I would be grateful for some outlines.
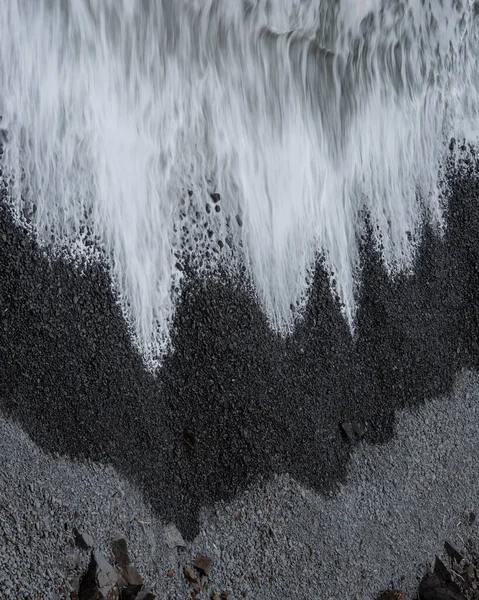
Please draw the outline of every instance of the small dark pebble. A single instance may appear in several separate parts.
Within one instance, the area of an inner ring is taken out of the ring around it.
[[[211,193],[210,196],[214,203],[218,203],[221,199],[221,197],[219,193]]]
[[[469,519],[468,517],[469,525],[471,525],[475,522],[476,518],[476,514],[475,513],[471,511],[469,514]]]
[[[219,213],[221,211],[221,207],[218,205],[215,206],[215,211]]]
[[[243,226],[243,222],[240,216],[238,215],[236,215],[236,221],[239,227],[242,227]]]

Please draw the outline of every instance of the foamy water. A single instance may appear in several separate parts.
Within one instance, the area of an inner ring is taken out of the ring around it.
[[[168,0],[149,2],[129,0],[3,0],[0,21],[0,124],[8,133],[4,161],[19,219],[31,219],[40,240],[72,255],[100,252],[111,262],[115,285],[138,345],[150,365],[159,360],[167,347],[181,273],[180,255],[189,252],[203,269],[214,269],[220,262],[234,270],[240,262],[246,264],[272,327],[288,332],[293,320],[292,306],[305,300],[308,273],[317,252],[325,252],[349,323],[354,323],[358,246],[365,210],[372,216],[390,273],[410,267],[424,218],[440,228],[442,221],[439,178],[450,135],[477,139],[478,73],[478,32],[473,3],[439,2],[380,3],[376,0],[347,0],[341,3],[309,0]],[[222,197],[216,204],[210,197],[216,192]]]

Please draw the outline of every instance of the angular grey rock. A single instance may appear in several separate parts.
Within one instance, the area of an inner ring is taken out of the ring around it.
[[[112,566],[97,550],[93,555],[97,565],[96,576],[99,592],[106,598],[116,584],[118,575],[114,568]]]
[[[186,544],[181,534],[172,521],[165,526],[164,534],[165,538],[166,545],[167,543],[168,548],[172,549],[178,547],[186,547]]]
[[[343,431],[347,437],[350,442],[354,442],[357,440],[356,439],[352,424],[349,422],[345,422],[341,424],[341,427]]]
[[[73,533],[76,546],[81,549],[86,550],[93,548],[94,544],[94,540],[89,534],[78,529],[74,528]]]

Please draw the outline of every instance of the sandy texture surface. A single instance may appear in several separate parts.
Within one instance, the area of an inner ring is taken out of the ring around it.
[[[164,523],[155,517],[138,492],[108,467],[90,462],[82,464],[44,454],[18,427],[0,420],[0,598],[56,598],[55,593],[76,585],[89,553],[73,548],[72,527],[84,529],[94,537],[96,546],[108,557],[110,540],[120,534],[127,538],[130,552],[147,583],[152,586],[160,598],[182,599],[189,597],[189,586],[182,574],[184,566],[191,566],[197,552],[207,553],[215,560],[210,587],[198,598],[208,598],[211,592],[229,591],[233,599],[250,598],[256,600],[373,598],[378,591],[392,584],[412,592],[434,554],[441,554],[445,538],[460,547],[465,539],[477,536],[477,525],[468,523],[467,514],[478,510],[479,486],[476,467],[479,462],[479,376],[467,372],[460,377],[451,396],[438,399],[422,407],[398,414],[395,439],[383,446],[358,445],[351,459],[345,484],[328,498],[309,491],[285,474],[266,483],[257,483],[230,502],[221,502],[200,514],[200,535],[184,549],[169,549],[165,543]],[[176,575],[166,577],[171,568]]]

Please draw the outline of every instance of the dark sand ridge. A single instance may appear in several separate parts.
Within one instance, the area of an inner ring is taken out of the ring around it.
[[[338,427],[343,420],[367,421],[369,442],[386,442],[393,434],[394,411],[449,391],[457,372],[464,367],[477,367],[479,360],[477,311],[479,306],[479,182],[475,176],[478,166],[466,157],[458,169],[449,169],[451,193],[447,232],[442,240],[426,229],[413,275],[389,280],[372,245],[365,241],[363,278],[356,333],[354,340],[328,287],[326,274],[318,261],[311,297],[304,318],[291,337],[283,341],[271,332],[247,284],[240,277],[234,282],[201,281],[193,276],[187,277],[173,327],[174,352],[167,357],[156,378],[147,372],[134,348],[111,288],[108,272],[100,266],[78,269],[61,260],[49,260],[23,230],[15,226],[4,203],[0,209],[0,412],[16,420],[45,451],[110,463],[143,490],[162,519],[172,520],[190,537],[197,533],[199,508],[233,496],[255,479],[286,472],[306,486],[318,491],[329,491],[343,477],[351,448]]]

